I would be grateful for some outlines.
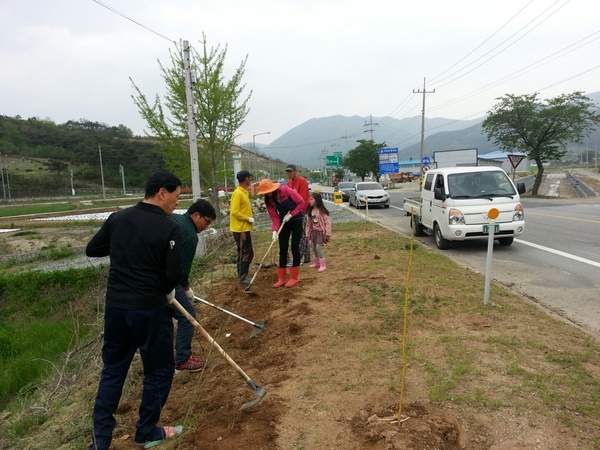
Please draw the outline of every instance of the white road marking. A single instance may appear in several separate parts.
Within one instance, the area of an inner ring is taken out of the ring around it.
[[[583,258],[564,252],[543,246],[529,242],[519,239],[515,239],[514,241],[531,247],[561,256],[572,259],[576,261],[600,268],[600,263],[587,259]]]

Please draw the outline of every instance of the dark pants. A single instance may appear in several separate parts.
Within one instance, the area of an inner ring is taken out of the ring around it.
[[[308,237],[306,234],[305,230],[307,218],[307,214],[303,214],[302,234],[299,246],[301,258],[305,264],[310,263],[311,257],[311,246],[309,242]]]
[[[279,256],[279,267],[284,269],[287,265],[287,257],[290,237],[291,235],[291,249],[293,261],[292,266],[300,266],[300,243],[303,226],[302,220],[293,220],[284,224],[279,234],[279,247],[280,251]]]
[[[93,412],[93,443],[90,450],[107,450],[110,445],[115,424],[114,412],[118,406],[126,376],[135,353],[139,349],[142,360],[144,373],[143,389],[139,412],[139,419],[136,425],[135,442],[141,443],[162,437],[161,429],[156,426],[159,420],[161,411],[169,395],[174,372],[173,341],[173,328],[171,310],[167,307],[148,310],[129,310],[108,306],[105,311],[104,342],[102,350],[103,366]]]
[[[242,261],[249,264],[252,262],[254,254],[251,237],[250,231],[245,232],[233,232],[234,240],[236,244],[237,248],[237,260],[238,266]]]
[[[177,330],[175,340],[175,365],[185,363],[192,354],[191,344],[194,334],[194,325],[178,310],[173,306],[173,318],[177,321]],[[182,286],[178,285],[175,289],[175,297],[176,299],[192,317],[196,318],[196,310],[191,302],[188,298]]]

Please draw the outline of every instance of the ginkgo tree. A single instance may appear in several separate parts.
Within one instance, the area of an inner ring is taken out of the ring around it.
[[[523,151],[529,159],[536,161],[537,173],[531,194],[537,195],[543,178],[544,170],[544,163],[559,159],[567,153],[566,143],[581,143],[600,122],[600,116],[597,112],[598,106],[580,91],[541,101],[538,93],[526,95],[508,95],[498,98],[499,102],[492,109],[482,124],[482,128],[488,139],[505,151]]]
[[[206,34],[202,33],[201,52],[191,47],[190,69],[193,75],[192,89],[194,104],[194,116],[198,146],[198,158],[201,185],[212,187],[213,203],[217,208],[218,202],[217,190],[218,182],[218,174],[227,159],[231,159],[230,152],[237,134],[249,111],[247,104],[252,94],[243,95],[246,86],[243,82],[247,57],[243,60],[230,78],[226,77],[225,61],[227,54],[227,45],[222,50],[220,46],[208,48]],[[184,183],[191,182],[191,165],[190,158],[183,47],[181,43],[176,45],[176,49],[170,52],[171,65],[167,66],[158,61],[162,77],[165,83],[166,91],[163,100],[157,93],[152,104],[130,77],[136,95],[131,97],[152,133],[148,135],[157,139],[164,150],[163,154],[167,168],[181,178]]]

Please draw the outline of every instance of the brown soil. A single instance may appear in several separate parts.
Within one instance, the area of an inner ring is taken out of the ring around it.
[[[239,407],[256,397],[252,389],[199,333],[193,344],[195,355],[210,362],[204,373],[177,373],[160,424],[184,424],[183,437],[157,447],[163,449],[237,450],[242,449],[291,450],[387,450],[398,449],[421,450],[567,450],[600,448],[599,393],[600,353],[581,332],[548,317],[521,298],[497,286],[492,288],[494,307],[480,306],[482,275],[448,265],[444,257],[436,258],[437,269],[428,265],[433,254],[422,247],[413,252],[389,231],[370,224],[363,230],[334,234],[334,240],[326,249],[328,270],[320,274],[303,264],[298,287],[274,289],[275,268],[260,271],[249,295],[233,278],[233,268],[220,259],[211,276],[192,284],[198,296],[252,321],[267,323],[261,333],[250,339],[252,326],[206,305],[197,305],[198,320],[253,381],[268,391],[261,403],[243,411]],[[95,347],[91,375],[70,382],[53,419],[32,430],[18,447],[30,449],[48,448],[49,436],[64,436],[62,449],[73,449],[74,433],[85,436],[91,426],[89,417],[100,365],[98,340]],[[590,352],[584,366],[593,376],[580,395],[596,395],[594,414],[572,408],[556,399],[549,401],[541,396],[539,390],[511,372],[516,365],[529,374],[551,372],[563,377],[567,372],[549,356],[578,354],[586,347]],[[133,440],[141,382],[141,364],[135,360],[119,408],[112,450],[136,450]],[[446,396],[436,396],[431,379],[442,379],[441,385],[452,382],[457,370],[450,359],[452,354],[458,360],[470,354],[472,371]],[[255,243],[256,259],[262,258],[268,243]],[[493,350],[498,343],[508,341],[507,352]],[[274,251],[267,262],[274,263]]]

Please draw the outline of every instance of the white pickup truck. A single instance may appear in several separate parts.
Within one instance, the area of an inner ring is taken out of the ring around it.
[[[524,183],[515,184],[501,168],[488,166],[454,167],[430,170],[425,175],[420,197],[416,199],[405,198],[403,208],[408,216],[411,216],[411,225],[415,236],[423,236],[426,231],[434,235],[436,244],[439,249],[447,249],[450,245],[450,241],[458,241],[478,239],[488,239],[490,221],[487,215],[491,208],[499,209],[499,215],[495,220],[494,233],[501,245],[507,246],[512,244],[515,237],[523,233],[525,225],[523,208],[520,201],[520,195],[526,191]]]

